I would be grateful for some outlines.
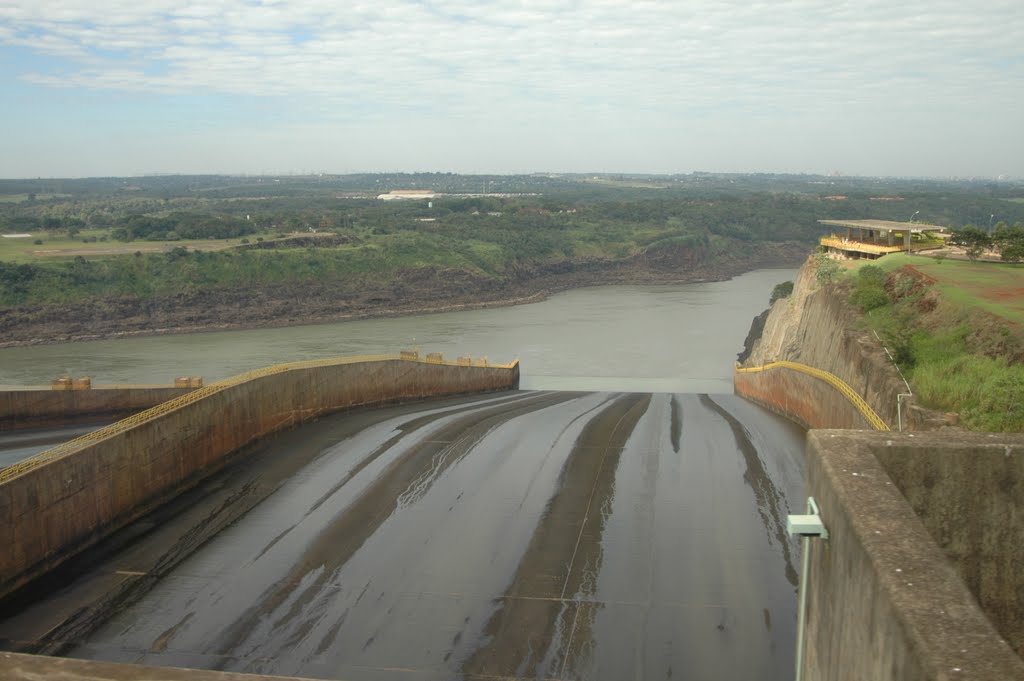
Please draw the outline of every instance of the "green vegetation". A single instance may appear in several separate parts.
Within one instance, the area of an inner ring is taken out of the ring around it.
[[[1010,227],[1004,222],[999,222],[991,233],[970,224],[952,231],[950,243],[964,247],[969,258],[974,261],[987,250],[996,251],[1005,262],[1019,262],[1024,259],[1024,224],[1018,223]]]
[[[943,298],[962,309],[976,309],[1007,321],[1014,325],[1024,325],[1024,265],[993,263],[975,263],[953,260],[937,261],[930,258],[910,256],[903,254],[891,254],[876,262],[886,272],[893,272],[909,266],[934,281]]]
[[[859,266],[844,283],[850,288],[850,301],[864,309],[866,323],[884,339],[909,381],[920,404],[933,409],[960,412],[962,423],[971,430],[1024,432],[1024,335],[1017,325],[1024,320],[1024,303],[1018,295],[1024,285],[1024,271],[1021,266],[955,261],[936,262],[926,258],[891,254],[873,264]],[[1014,290],[1007,303],[998,301]]]
[[[817,253],[813,256],[815,277],[820,286],[836,281],[843,271],[843,267],[835,260],[824,253]]]
[[[850,302],[860,308],[863,313],[880,307],[889,303],[889,299],[885,289],[885,273],[880,267],[873,265],[864,265],[857,270],[853,292],[850,297]]]
[[[770,305],[774,304],[777,300],[787,298],[792,294],[794,287],[794,281],[787,281],[776,285],[773,289],[770,297],[769,304]]]

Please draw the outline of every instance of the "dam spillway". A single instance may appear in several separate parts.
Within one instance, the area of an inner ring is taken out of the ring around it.
[[[177,504],[122,530],[134,539],[103,543],[64,570],[76,579],[0,623],[1,647],[112,661],[338,679],[567,678],[788,678],[792,674],[797,546],[784,532],[785,515],[802,504],[802,430],[730,395],[518,391],[336,414],[264,440],[254,452],[205,481]],[[95,603],[97,584],[126,598],[122,606],[92,606],[96,619],[61,618]]]

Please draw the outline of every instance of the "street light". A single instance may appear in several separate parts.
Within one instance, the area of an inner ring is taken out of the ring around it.
[[[915,222],[914,221],[914,219],[920,212],[919,210],[914,212],[909,221],[911,223]]]

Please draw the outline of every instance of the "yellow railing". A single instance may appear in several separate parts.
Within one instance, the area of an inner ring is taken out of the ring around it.
[[[882,431],[890,431],[889,426],[878,416],[867,402],[840,378],[826,371],[802,364],[788,361],[778,361],[755,367],[744,368],[737,365],[736,373],[754,373],[779,368],[788,368],[806,374],[824,381],[836,388],[861,414],[874,429]]]
[[[821,245],[845,250],[863,252],[878,254],[885,254],[904,251],[906,247],[900,246],[885,246],[850,240],[843,240],[838,237],[833,236],[831,237],[823,237],[819,240]]]
[[[254,370],[207,385],[79,437],[0,469],[0,484],[21,474],[76,451],[85,446],[121,433],[140,424],[219,392],[226,388],[259,378],[293,370],[376,361],[395,360],[455,366],[465,366],[456,361],[449,361],[437,358],[432,359],[403,357],[397,354],[384,355],[370,355],[302,361],[275,365]],[[490,368],[513,368],[518,360],[505,364],[485,365]]]

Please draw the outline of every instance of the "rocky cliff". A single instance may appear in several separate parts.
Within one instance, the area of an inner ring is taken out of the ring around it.
[[[909,389],[879,339],[862,325],[860,312],[847,302],[848,293],[840,284],[819,285],[815,279],[813,261],[809,259],[801,268],[791,296],[777,301],[772,306],[766,319],[756,318],[745,350],[740,355],[742,366],[751,367],[781,360],[797,362],[830,372],[844,381],[867,402],[892,429],[915,430],[933,429],[951,423],[950,416],[916,406]],[[760,374],[743,374],[742,386],[738,378],[737,393],[756,392],[755,399],[811,427],[858,427],[855,415],[848,415],[852,407],[836,390],[830,389],[822,394],[813,377],[771,377],[787,370],[776,370]],[[793,392],[798,383],[807,385],[816,394],[799,409],[805,413],[793,413]],[[757,326],[761,324],[763,328],[758,335]]]

